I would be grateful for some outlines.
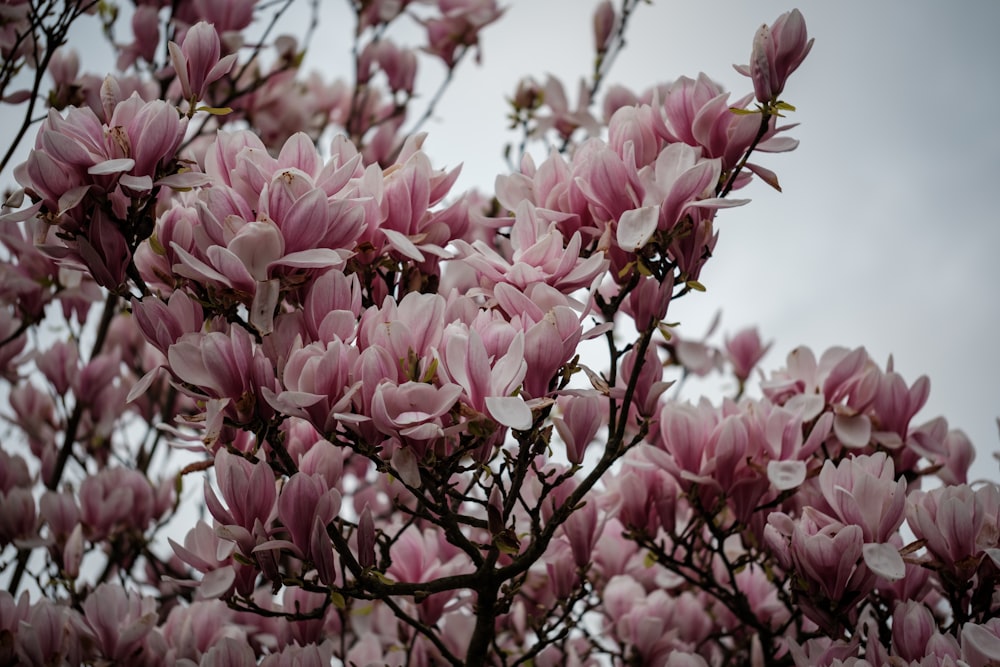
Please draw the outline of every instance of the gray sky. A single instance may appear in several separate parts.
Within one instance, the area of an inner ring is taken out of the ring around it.
[[[700,336],[717,309],[723,309],[723,331],[755,323],[775,344],[763,367],[776,368],[793,347],[806,343],[818,353],[830,345],[863,346],[882,364],[893,353],[897,369],[910,383],[923,373],[932,379],[931,399],[916,424],[941,414],[969,434],[979,451],[975,475],[999,478],[991,453],[999,449],[995,418],[1000,412],[1000,348],[998,344],[1000,263],[994,256],[1000,244],[994,193],[1000,137],[995,69],[1000,63],[1000,44],[992,34],[1000,23],[1000,2],[963,3],[842,0],[799,4],[817,44],[782,96],[799,109],[789,119],[802,124],[791,133],[803,142],[797,151],[759,160],[779,173],[784,195],[757,183],[740,194],[755,199],[748,207],[720,212],[715,257],[701,277],[709,293],[683,300],[670,310],[690,336]],[[465,162],[459,187],[490,190],[496,174],[505,170],[500,147],[516,137],[504,133],[505,100],[522,76],[558,75],[574,97],[577,80],[589,73],[592,55],[590,19],[595,0],[507,0],[508,14],[484,33],[482,68],[464,64],[432,123],[425,147],[438,167]],[[703,71],[739,95],[752,89],[730,66],[747,61],[754,30],[796,5],[765,1],[658,0],[638,8],[627,46],[608,79],[640,90],[653,83]],[[327,22],[320,27],[307,63],[330,74],[342,72],[349,59],[351,25],[341,2],[323,0]],[[434,83],[436,64],[422,61],[424,84]]]

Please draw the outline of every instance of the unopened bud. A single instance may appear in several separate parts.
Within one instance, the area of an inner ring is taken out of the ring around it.
[[[604,0],[595,10],[593,18],[593,26],[595,42],[595,48],[598,54],[606,53],[610,45],[611,38],[614,32],[616,16],[611,0]]]

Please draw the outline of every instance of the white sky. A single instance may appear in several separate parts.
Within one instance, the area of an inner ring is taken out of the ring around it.
[[[763,367],[779,367],[790,348],[806,343],[818,353],[830,345],[865,346],[881,364],[893,353],[897,369],[910,383],[923,373],[932,379],[931,398],[916,424],[941,414],[968,433],[979,451],[975,475],[997,479],[997,464],[989,455],[999,448],[995,418],[1000,412],[1000,306],[996,295],[1000,282],[1000,237],[994,184],[1000,145],[996,68],[1000,63],[1000,43],[993,34],[1000,23],[1000,2],[959,3],[841,0],[800,4],[816,47],[786,88],[784,98],[799,109],[790,119],[802,124],[791,133],[803,142],[797,151],[759,160],[779,173],[784,195],[758,183],[740,194],[755,199],[749,206],[719,213],[720,243],[702,278],[709,292],[679,301],[669,318],[681,320],[689,338],[700,336],[717,309],[723,309],[723,331],[755,323],[775,344]],[[500,148],[517,137],[505,135],[504,102],[522,76],[559,75],[574,96],[577,80],[591,68],[591,11],[597,0],[506,0],[507,15],[483,34],[483,67],[463,64],[435,119],[424,128],[431,133],[425,147],[436,166],[465,164],[459,186],[490,190],[496,174],[505,170]],[[608,77],[638,90],[657,82],[704,71],[738,95],[750,90],[749,81],[735,73],[730,65],[747,61],[754,30],[796,5],[760,0],[659,0],[638,8],[627,48]],[[349,62],[351,24],[341,1],[320,0],[330,19],[319,28],[307,64],[333,76]],[[436,64],[423,61],[424,83],[434,82]]]

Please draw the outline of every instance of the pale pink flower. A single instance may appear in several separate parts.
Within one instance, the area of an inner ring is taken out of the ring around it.
[[[961,643],[961,658],[971,667],[990,667],[1000,662],[1000,622],[994,618],[983,624],[967,623],[962,626],[960,639]]]
[[[21,617],[13,620],[17,625],[12,634],[16,637],[14,648],[18,659],[13,664],[45,665],[58,664],[82,664],[84,659],[83,642],[93,641],[80,614],[67,606],[53,602],[44,597],[29,607],[27,592],[21,597],[15,612]],[[1,655],[4,648],[0,648]]]
[[[212,645],[205,654],[200,663],[204,667],[256,667],[257,659],[252,648],[248,642],[230,637],[223,637],[219,642]]]
[[[120,585],[104,583],[98,586],[87,598],[82,605],[87,625],[97,641],[97,647],[101,656],[111,661],[134,660],[146,651],[144,644],[147,636],[153,629],[157,622],[156,602],[154,598],[142,595],[135,591],[128,591]]]
[[[506,283],[523,290],[534,284],[545,283],[567,294],[579,288],[590,286],[606,269],[607,261],[602,253],[595,253],[587,257],[581,256],[582,238],[578,231],[566,242],[555,221],[546,219],[545,213],[525,201],[519,206],[511,231],[512,256],[509,261],[480,240],[470,244],[460,240],[455,242],[462,260],[477,270],[481,284],[486,290],[498,283]]]
[[[590,93],[586,82],[582,78],[579,84],[577,105],[575,109],[570,109],[564,86],[558,78],[549,74],[543,88],[543,105],[551,112],[546,115],[536,115],[535,134],[541,135],[551,129],[555,130],[562,139],[568,140],[577,129],[582,129],[590,136],[597,136],[599,128],[598,123],[589,110],[590,104]]]
[[[102,539],[118,530],[136,530],[143,533],[156,515],[157,510],[153,486],[140,472],[120,467],[105,469],[84,479],[79,489],[80,520],[83,524],[88,538],[94,541]]]
[[[632,163],[636,169],[653,163],[663,148],[663,139],[658,136],[656,111],[649,105],[622,106],[613,114],[608,122],[608,145],[623,159],[631,155]]]
[[[872,455],[853,456],[846,458],[837,465],[827,459],[819,475],[819,486],[825,499],[838,519],[846,524],[858,525],[861,529],[865,542],[885,543],[902,523],[906,507],[906,479],[896,480],[893,461],[882,451]]]
[[[733,114],[730,107],[743,108],[749,101],[749,96],[733,102],[729,102],[729,94],[717,83],[702,73],[697,79],[681,77],[663,91],[652,96],[652,100],[655,109],[657,98],[662,101],[662,122],[657,128],[663,139],[669,142],[681,141],[691,146],[700,146],[708,158],[720,158],[724,169],[728,171],[736,165],[756,136],[760,126],[760,120],[757,116]]]
[[[926,492],[918,490],[909,495],[905,508],[908,524],[918,539],[926,540],[928,551],[947,568],[970,573],[975,569],[976,563],[969,560],[982,553],[978,540],[987,518],[986,511],[981,493],[964,484],[959,486],[943,487]]]
[[[214,25],[215,29],[221,33],[238,32],[249,26],[252,21],[256,0],[194,0],[181,6],[182,11],[187,10],[192,14],[183,14],[182,18],[188,23],[193,24],[200,20]]]
[[[531,428],[532,418],[530,410],[522,398],[511,396],[519,387],[528,370],[524,357],[524,336],[520,333],[516,334],[506,354],[499,358],[489,356],[483,340],[475,329],[470,329],[458,323],[452,323],[444,332],[444,351],[441,370],[454,382],[464,388],[464,397],[470,407],[481,413],[489,415],[496,422],[507,427],[525,430]]]
[[[265,390],[264,395],[272,406],[283,413],[308,419],[321,433],[333,433],[339,420],[351,418],[353,397],[360,386],[351,375],[359,357],[358,348],[336,338],[325,344],[317,342],[294,350],[290,353],[283,369],[283,384],[287,390],[271,397]]]
[[[421,382],[407,382],[397,385],[388,381],[384,381],[376,387],[372,400],[371,415],[374,424],[383,434],[404,438],[411,443],[432,441],[444,436],[444,427],[450,420],[447,415],[457,402],[463,391],[459,385],[449,383],[439,387]]]
[[[219,600],[197,600],[187,605],[178,605],[172,608],[164,624],[159,628],[167,645],[179,661],[185,659],[197,662],[215,646],[220,644],[227,638],[247,644],[246,630],[236,622],[235,613]]]

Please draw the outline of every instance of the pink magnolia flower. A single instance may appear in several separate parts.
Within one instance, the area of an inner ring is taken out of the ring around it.
[[[136,471],[121,467],[105,468],[97,474],[86,477],[79,487],[80,520],[90,541],[98,541],[118,530],[135,530],[143,533],[157,514],[155,490],[145,476]]]
[[[181,561],[203,575],[199,582],[198,593],[200,598],[209,600],[222,597],[232,589],[236,574],[233,568],[232,555],[235,549],[235,542],[221,538],[205,521],[199,521],[185,534],[183,546],[168,537],[168,541],[174,552]],[[204,646],[198,650],[204,652]]]
[[[520,332],[515,335],[506,354],[499,358],[490,358],[483,340],[476,330],[454,322],[445,329],[441,371],[453,382],[464,389],[463,397],[469,406],[479,412],[488,415],[495,421],[503,426],[523,430],[530,429],[532,422],[531,411],[521,397],[511,396],[520,386],[527,372],[527,365],[524,359],[524,335]]]
[[[236,61],[236,53],[222,57],[218,33],[213,25],[202,21],[188,29],[180,46],[171,41],[168,45],[171,61],[180,84],[183,98],[193,103],[204,98],[207,86],[229,73]]]
[[[737,379],[744,383],[749,377],[753,369],[770,349],[773,343],[763,344],[757,329],[753,327],[744,329],[738,332],[731,338],[726,338],[725,347],[729,360],[733,367],[733,372]]]
[[[136,324],[147,341],[163,354],[167,355],[169,348],[176,343],[187,333],[196,333],[201,331],[204,323],[203,307],[181,290],[172,291],[166,303],[155,297],[147,297],[141,301],[132,299],[132,311]]]
[[[428,528],[421,530],[411,525],[394,541],[390,550],[391,565],[386,573],[394,579],[403,582],[424,582],[461,573],[465,560],[458,556],[438,531]],[[420,621],[434,625],[441,618],[450,602],[454,599],[456,591],[450,591],[428,596],[418,603]]]
[[[905,511],[909,525],[918,539],[926,539],[928,551],[947,568],[970,574],[978,564],[978,557],[982,551],[979,541],[980,532],[984,529],[987,519],[991,518],[994,524],[988,530],[997,535],[996,516],[988,517],[984,502],[986,491],[975,491],[967,485],[962,485],[938,488],[927,492],[918,490],[911,493],[907,499]]]
[[[283,369],[283,383],[286,390],[277,394],[264,390],[264,396],[274,408],[286,414],[306,418],[321,433],[333,433],[340,420],[354,420],[352,400],[360,385],[352,375],[359,358],[358,348],[335,338],[324,345],[319,342],[295,349],[289,355]]]
[[[737,67],[738,71],[751,77],[757,100],[765,104],[775,101],[781,94],[789,76],[797,69],[811,50],[814,40],[808,38],[805,21],[798,9],[780,15],[771,26],[763,25],[755,34],[749,67]]]
[[[205,439],[211,443],[219,436],[224,415],[238,423],[245,423],[261,410],[269,409],[266,402],[257,400],[262,387],[274,388],[275,384],[272,364],[263,358],[263,352],[254,345],[249,333],[241,327],[234,326],[227,332],[187,333],[167,349],[169,370],[183,385],[184,392],[197,400],[206,400]]]
[[[1000,623],[994,618],[982,624],[967,623],[962,627],[960,640],[961,644],[961,658],[972,667],[988,667],[1000,661]]]
[[[278,516],[288,531],[292,542],[306,558],[315,559],[321,554],[312,554],[314,522],[318,520],[323,527],[330,523],[340,510],[341,494],[336,488],[327,488],[324,479],[317,475],[307,475],[300,472],[291,476],[282,488],[277,505]]]
[[[376,387],[372,400],[371,415],[374,424],[378,430],[386,435],[398,437],[411,444],[419,444],[418,454],[423,455],[422,449],[429,442],[435,441],[444,435],[444,427],[451,421],[446,415],[455,405],[463,391],[461,386],[450,383],[440,386],[410,381],[397,385],[388,381],[384,381]]]
[[[385,377],[402,381],[406,379],[418,380],[424,377],[433,362],[434,351],[442,345],[445,320],[446,300],[438,294],[423,294],[416,292],[410,292],[397,302],[386,296],[381,308],[371,307],[362,314],[358,329],[357,344],[363,351],[374,347],[385,349],[396,361],[396,372]]]
[[[13,611],[17,616],[12,618],[14,646],[5,645],[0,652],[12,649],[17,654],[11,664],[47,665],[52,664],[82,664],[86,655],[83,649],[83,642],[92,640],[81,616],[77,611],[43,597],[34,604],[29,606],[28,594],[24,593]],[[5,605],[0,597],[0,610]]]
[[[215,29],[221,33],[238,32],[249,26],[253,19],[256,0],[228,0],[221,2],[210,0],[193,0],[193,2],[186,3],[179,8],[180,17],[185,23],[192,24],[201,21],[214,25]]]
[[[253,463],[240,455],[231,454],[222,448],[215,455],[215,469],[220,491],[229,509],[222,506],[206,479],[205,492],[206,504],[214,517],[222,524],[239,526],[252,533],[256,523],[266,524],[275,508],[277,497],[273,472],[265,463]]]
[[[460,49],[477,46],[479,42],[479,33],[484,27],[497,20],[505,11],[497,7],[495,0],[437,0],[437,4],[442,16],[425,19],[423,23],[427,31],[428,45],[427,50],[441,59],[449,69],[454,67]]]
[[[141,58],[147,63],[156,63],[157,49],[160,41],[158,7],[147,5],[141,5],[136,8],[131,20],[131,27],[134,41],[120,49],[117,65],[118,70],[125,71]]]
[[[30,488],[33,484],[32,478],[25,460],[21,455],[8,453],[6,450],[0,450],[0,492],[7,492],[15,488]]]
[[[594,12],[593,19],[593,26],[596,53],[605,53],[610,45],[610,39],[616,26],[616,16],[613,4],[609,0],[605,0],[597,6]]]
[[[165,623],[159,627],[168,648],[178,660],[189,660],[197,663],[214,647],[221,644],[227,639],[248,645],[246,629],[236,622],[236,614],[224,602],[217,600],[197,600],[187,605],[178,605],[172,608]]]
[[[914,661],[922,659],[927,653],[927,645],[932,636],[938,632],[938,625],[931,611],[925,604],[913,600],[909,600],[904,602],[898,603],[893,613],[892,632],[892,647],[894,652],[905,660]]]
[[[408,95],[413,93],[417,64],[416,56],[413,50],[399,47],[387,38],[367,43],[361,54],[359,61],[359,83],[365,83],[370,80],[375,64],[385,74],[390,90],[394,93],[402,92]]]
[[[111,661],[134,660],[146,650],[144,642],[157,623],[156,602],[154,598],[140,595],[137,591],[128,591],[120,585],[104,583],[98,586],[87,598],[82,605],[87,626],[96,639],[99,655]]]
[[[743,108],[749,101],[749,96],[731,103],[727,92],[717,83],[701,73],[697,79],[681,77],[663,91],[652,96],[653,106],[657,108],[656,100],[662,100],[662,124],[657,126],[660,135],[668,142],[680,141],[691,146],[700,146],[707,157],[720,159],[726,172],[735,166],[753,141],[760,127],[760,119],[750,115],[739,115],[731,112],[729,108]]]
[[[586,449],[593,439],[602,423],[601,397],[595,392],[581,392],[577,394],[560,396],[556,401],[560,414],[552,417],[552,421],[565,445],[569,461],[574,464],[582,463]]]
[[[204,655],[201,664],[207,667],[256,667],[257,659],[252,648],[248,642],[230,637],[224,637],[218,642],[213,644]]]
[[[845,525],[815,513],[794,521],[782,513],[775,512],[769,516],[764,539],[785,569],[793,569],[801,578],[806,594],[798,599],[807,616],[827,631],[852,624],[852,614],[856,606],[874,587],[876,578],[865,564],[863,556],[864,539],[862,527],[855,525]]]
[[[658,126],[656,112],[650,105],[630,105],[619,108],[608,121],[608,146],[624,160],[629,155],[636,170],[653,163],[663,148],[664,141],[657,133]]]
[[[827,459],[819,475],[819,485],[824,498],[833,510],[835,516],[843,523],[856,525],[861,528],[865,542],[885,543],[903,522],[906,505],[906,479],[896,480],[893,462],[883,451],[870,456],[865,455],[846,458],[837,465]]]
[[[588,136],[595,136],[598,132],[598,123],[589,111],[590,101],[590,93],[586,82],[582,78],[579,84],[577,106],[571,111],[565,89],[561,81],[556,77],[549,75],[543,87],[542,99],[545,107],[551,112],[547,115],[537,115],[534,133],[540,135],[553,128],[563,140],[568,140],[576,130],[581,128],[585,130]]]
[[[37,536],[37,514],[35,502],[30,488],[15,487],[7,491],[0,491],[0,546],[5,547],[10,544]]]
[[[577,231],[567,242],[558,230],[556,222],[545,218],[545,213],[524,201],[518,208],[511,231],[512,256],[509,261],[480,240],[469,244],[461,240],[454,242],[462,259],[476,270],[481,287],[488,290],[498,283],[507,283],[523,291],[533,284],[545,283],[567,294],[577,289],[590,286],[605,270],[608,263],[603,254],[598,252],[586,257],[582,255],[582,235]]]

